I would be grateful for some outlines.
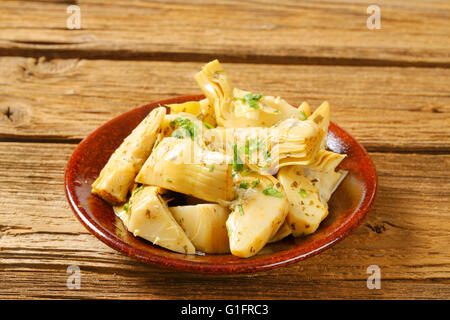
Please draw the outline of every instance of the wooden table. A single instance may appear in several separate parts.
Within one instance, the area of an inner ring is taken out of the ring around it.
[[[450,1],[377,0],[381,11],[381,29],[369,30],[366,25],[368,6],[373,2],[364,0],[303,2],[291,0],[219,1],[200,0],[180,1],[106,0],[75,1],[81,9],[81,30],[66,29],[67,9],[72,1],[55,0],[51,1],[1,1],[0,11],[0,299],[41,298],[205,299],[264,298],[272,299],[353,298],[371,299],[450,298]],[[331,102],[333,120],[355,136],[369,151],[378,171],[380,185],[376,204],[366,220],[353,234],[332,248],[303,262],[264,273],[233,276],[219,276],[178,273],[144,265],[116,252],[95,238],[79,223],[68,206],[63,189],[63,176],[66,163],[78,142],[104,122],[130,109],[155,100],[200,92],[192,78],[204,63],[219,57],[237,87],[282,96],[295,105],[307,100],[314,108],[325,99]],[[81,289],[72,291],[66,287],[67,267],[78,265],[81,271]],[[369,290],[366,285],[368,265],[378,265],[381,270],[381,289]]]

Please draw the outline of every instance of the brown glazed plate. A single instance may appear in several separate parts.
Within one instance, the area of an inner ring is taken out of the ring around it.
[[[152,103],[129,111],[111,120],[96,130],[81,142],[73,153],[67,165],[65,175],[65,193],[75,214],[84,226],[94,235],[109,246],[131,257],[148,264],[181,271],[217,274],[247,273],[267,270],[294,263],[319,253],[335,244],[353,231],[363,220],[374,203],[377,191],[377,177],[374,165],[363,147],[345,131],[333,123],[330,124],[328,136],[328,148],[334,152],[347,154],[347,158],[340,164],[340,169],[347,170],[348,174],[329,201],[329,214],[314,234],[303,238],[294,238],[290,236],[278,242],[266,245],[257,255],[244,259],[228,254],[186,255],[169,251],[140,238],[135,237],[126,230],[122,222],[114,213],[112,207],[98,197],[91,194],[91,184],[95,180],[113,152],[149,112],[160,105],[203,99],[202,95],[185,96]]]

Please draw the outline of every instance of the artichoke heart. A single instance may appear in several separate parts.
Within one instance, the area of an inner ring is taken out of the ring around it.
[[[298,166],[290,166],[288,167],[284,167],[279,170],[277,177],[283,186],[289,202],[289,212],[286,219],[288,224],[291,229],[294,236],[302,236],[310,234],[316,231],[323,219],[325,219],[328,214],[328,209],[321,201],[318,190],[304,174],[302,167]]]
[[[318,190],[321,202],[327,207],[327,204],[331,196],[340,184],[347,174],[347,171],[341,170],[337,172],[333,171],[321,171],[308,168],[304,168],[304,174]]]
[[[278,121],[292,117],[302,118],[302,112],[279,97],[269,96],[265,96],[261,94],[254,94],[248,91],[238,89],[234,88],[227,74],[218,60],[214,60],[203,67],[202,70],[195,75],[195,80],[209,101],[214,110],[217,124],[224,127],[248,127],[263,126],[267,127],[276,124]]]
[[[328,130],[330,122],[330,107],[329,103],[326,101],[319,106],[309,118],[309,119],[313,121],[326,133],[328,132]],[[321,145],[322,148],[325,148],[327,144],[327,134],[326,134],[325,134],[322,140]]]
[[[292,231],[288,224],[285,219],[285,221],[278,230],[276,234],[270,239],[269,243],[273,243],[279,241],[292,234]]]
[[[144,184],[157,186],[174,191],[182,193],[210,202],[217,202],[221,200],[227,201],[232,199],[234,195],[232,180],[230,161],[221,153],[209,151],[199,146],[189,139],[180,139],[169,137],[163,139],[153,151],[151,155],[145,163],[136,178],[136,182]]]
[[[306,120],[311,114],[311,110],[309,105],[305,100],[298,108],[298,110],[301,114],[300,120]]]
[[[226,208],[218,204],[208,203],[204,204],[170,207],[169,208],[174,217],[185,232],[187,236],[194,245],[198,251],[209,253],[229,253],[229,244],[226,226],[226,221],[229,215],[229,209]]]
[[[339,164],[345,159],[346,155],[344,154],[340,154],[330,151],[324,149],[320,149],[316,154],[314,159],[308,166],[308,168],[326,172],[335,171]]]
[[[237,128],[225,128],[221,127],[205,131],[203,142],[209,148],[216,151],[225,151],[230,156],[234,156],[232,146],[236,144],[241,160],[254,170],[268,172],[276,172],[279,167],[291,165],[309,165],[315,161],[320,164],[320,159],[317,154],[320,150],[320,145],[325,133],[322,131],[316,123],[310,120],[302,121],[295,118],[290,118],[283,121],[278,125],[269,128],[259,127]]]
[[[194,78],[208,100],[210,105],[213,106],[216,120],[218,125],[225,125],[228,119],[233,117],[230,109],[233,93],[233,86],[224,69],[218,60],[214,60],[203,67],[201,71],[196,74]]]
[[[98,195],[108,202],[114,205],[120,204],[125,202],[129,191],[133,185],[136,175],[151,152],[155,141],[158,135],[161,123],[167,110],[162,106],[153,110],[131,133],[114,152],[105,166],[101,171],[99,176],[92,185],[92,192]]]
[[[144,186],[134,192],[130,199],[127,212],[129,215],[127,228],[134,236],[138,236],[152,242],[154,244],[179,253],[194,254],[196,250],[194,246],[188,238],[183,230],[174,218],[168,208],[166,202],[160,197],[160,188],[151,186]]]
[[[288,201],[282,190],[277,190],[277,180],[272,177],[261,176],[256,174],[250,174],[245,176],[249,184],[255,187],[248,188],[245,193],[237,199],[234,209],[226,222],[230,244],[230,250],[233,255],[244,258],[252,256],[258,253],[272,238],[277,232],[284,221],[288,212]]]

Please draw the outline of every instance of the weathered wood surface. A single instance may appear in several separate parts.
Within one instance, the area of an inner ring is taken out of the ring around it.
[[[233,64],[226,63],[225,67],[236,86],[283,97],[295,105],[307,100],[315,108],[325,99],[331,102],[332,110],[332,119],[353,135],[370,151],[418,151],[449,152],[450,145],[450,69],[434,68],[316,66],[304,66]],[[202,63],[60,59],[53,60],[13,57],[1,57],[0,62],[0,139],[8,141],[20,140],[79,141],[96,128],[113,117],[132,108],[157,100],[181,95],[202,93],[193,79],[194,74],[201,69]]]
[[[450,172],[450,1],[381,0],[376,3],[381,9],[381,30],[371,31],[366,26],[368,0],[270,1],[159,0],[19,1],[0,1],[0,299],[35,298],[216,299],[251,298],[345,298],[373,299],[450,298]],[[72,213],[64,196],[63,177],[65,165],[77,142],[104,122],[127,110],[155,100],[200,92],[192,78],[204,62],[215,58],[222,59],[236,86],[283,97],[295,105],[305,100],[315,107],[325,99],[331,102],[333,120],[353,135],[370,151],[378,170],[380,187],[375,207],[360,227],[347,238],[329,250],[297,264],[260,274],[219,276],[178,273],[141,264],[109,248],[85,230]],[[382,290],[369,290],[366,286],[366,267],[373,264],[381,266]],[[77,4],[81,9],[81,30],[66,30],[67,6]],[[80,265],[82,275],[81,290],[68,290],[66,269],[69,265]]]
[[[182,299],[205,298],[213,299],[254,298],[405,298],[448,298],[450,294],[450,252],[447,247],[450,242],[450,204],[444,200],[450,198],[450,155],[375,153],[371,155],[378,169],[380,188],[377,202],[367,219],[354,233],[332,248],[316,256],[294,265],[259,274],[218,276],[179,273],[144,265],[116,252],[99,241],[78,222],[69,207],[63,192],[63,174],[66,163],[76,145],[57,143],[30,143],[2,142],[0,149],[0,298],[58,298],[62,297],[83,298],[175,298]],[[366,268],[373,264],[380,266],[382,275],[382,290],[369,290],[366,286]],[[68,290],[66,286],[68,265],[77,265],[81,268],[82,280],[80,290]]]
[[[240,60],[255,62],[381,65],[450,66],[450,44],[449,35],[450,3],[446,1],[422,1],[382,0],[375,2],[381,8],[381,29],[374,31],[367,28],[366,21],[369,16],[365,10],[374,2],[369,0],[331,1],[260,0],[252,1],[229,0],[153,1],[132,0],[109,1],[104,0],[78,1],[53,0],[49,1],[2,1],[0,5],[0,55],[45,55],[65,57],[106,58],[169,59],[181,61],[190,60],[206,60],[212,57],[218,57],[232,61]],[[69,16],[66,10],[69,5],[75,3],[81,7],[81,30],[66,30],[66,21]]]

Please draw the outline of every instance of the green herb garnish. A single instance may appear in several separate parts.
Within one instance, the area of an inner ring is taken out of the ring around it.
[[[256,188],[260,183],[260,179],[253,181],[252,184],[252,188]]]
[[[265,150],[263,154],[264,158],[266,162],[270,162],[271,160],[271,153],[267,150]]]
[[[124,211],[127,213],[128,213],[129,207],[129,203],[126,203],[123,207]]]
[[[244,189],[248,189],[249,185],[247,181],[243,181],[241,182],[240,183],[239,188]]]
[[[172,179],[168,178],[165,180],[170,183],[172,182]]]
[[[302,189],[301,190],[300,188],[299,193],[302,198],[305,198],[308,194],[306,190]]]
[[[170,122],[170,126],[173,128],[177,127],[175,126],[177,125],[181,127],[182,126],[190,125],[192,122],[188,119],[183,118],[179,117],[177,117],[177,118]]]
[[[263,96],[262,94],[257,94],[247,93],[242,99],[241,97],[241,101],[245,103],[250,107],[256,109],[260,108],[259,107],[258,102]]]
[[[301,120],[303,121],[307,119],[307,117],[304,111],[300,111],[301,116]]]
[[[249,154],[249,149],[245,146],[241,146],[238,150],[239,154],[244,154],[248,156]]]
[[[133,194],[133,197],[135,195],[142,190],[144,186],[142,185],[136,189]]]
[[[233,159],[231,164],[232,168],[233,176],[244,169],[244,165],[240,157],[239,156],[238,148],[236,143],[233,143],[233,152],[234,154]]]
[[[264,195],[276,197],[281,198],[283,197],[283,194],[273,187],[273,186],[272,182],[267,188],[262,191]]]
[[[209,171],[209,172],[213,172],[215,167],[214,164],[210,166]]]
[[[197,126],[188,119],[180,118],[182,117],[177,117],[176,119],[170,122],[170,126],[174,129],[177,127],[179,128],[172,133],[172,137],[175,137],[180,139],[182,138],[189,137],[193,140],[196,135],[197,131]]]
[[[242,216],[245,214],[243,208],[241,204],[239,204],[238,207],[241,217]]]
[[[211,129],[216,128],[214,126],[209,123],[204,121],[203,123],[206,128]]]

